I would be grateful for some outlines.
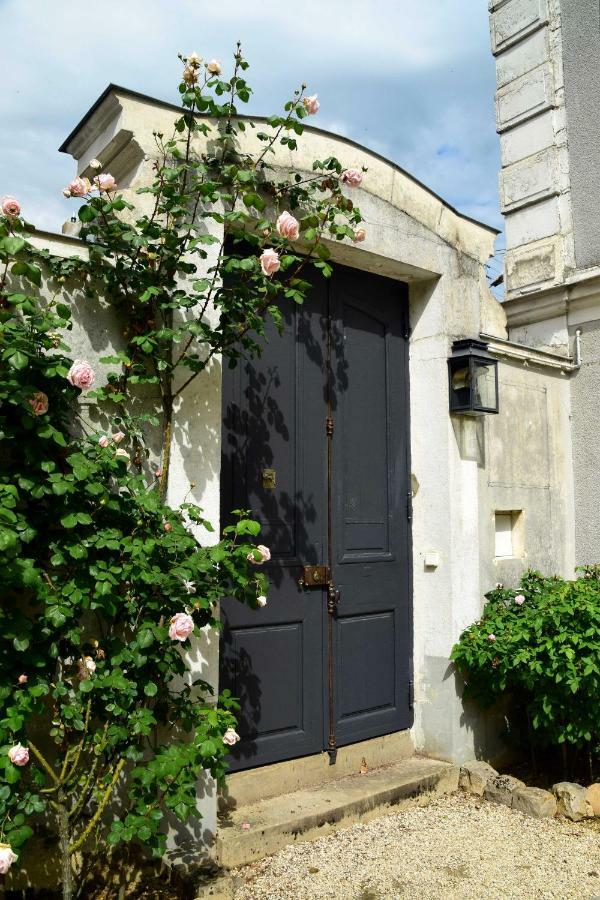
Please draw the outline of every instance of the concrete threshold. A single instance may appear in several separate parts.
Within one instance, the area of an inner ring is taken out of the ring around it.
[[[227,869],[247,864],[276,852],[290,843],[313,840],[326,835],[339,828],[384,815],[412,802],[425,803],[432,797],[453,792],[458,788],[459,767],[448,763],[425,758],[411,757],[396,764],[360,775],[354,775],[320,785],[237,807],[221,822],[217,833],[216,850],[218,864]]]

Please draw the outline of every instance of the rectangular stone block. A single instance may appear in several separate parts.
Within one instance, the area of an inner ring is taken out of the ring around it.
[[[554,148],[549,148],[540,153],[529,157],[502,170],[500,181],[501,191],[501,210],[506,213],[530,203],[557,194],[557,162]]]
[[[505,220],[506,238],[507,249],[512,249],[541,239],[559,233],[560,226],[557,197],[552,197],[531,206],[508,213]]]
[[[491,36],[493,53],[497,54],[521,40],[535,30],[548,22],[547,0],[510,0],[491,14]]]
[[[554,133],[553,112],[549,110],[521,123],[500,135],[501,155],[502,166],[505,167],[540,152],[554,144]]]
[[[558,278],[557,263],[558,244],[561,238],[554,238],[549,241],[545,241],[507,252],[505,262],[507,290],[511,291],[539,285],[546,282],[553,282]]]
[[[530,35],[522,41],[503,52],[496,60],[497,84],[501,87],[533,70],[549,59],[547,36],[547,29],[541,29]]]
[[[551,68],[549,62],[544,63],[520,77],[511,81],[498,90],[496,96],[496,112],[497,130],[501,132],[552,107],[555,101],[554,85]]]

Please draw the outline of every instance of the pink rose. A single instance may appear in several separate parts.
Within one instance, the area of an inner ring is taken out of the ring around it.
[[[198,82],[198,78],[197,69],[190,65],[189,65],[184,68],[182,75],[183,80],[188,86],[193,85]]]
[[[158,480],[159,479],[162,477],[162,468],[157,468],[155,472],[155,476]]]
[[[260,258],[260,262],[263,273],[269,277],[279,270],[280,266],[280,261],[278,253],[273,248],[269,248],[264,250]]]
[[[224,744],[230,746],[234,746],[241,738],[233,728],[228,728],[222,738]]]
[[[172,524],[168,522],[166,522],[163,524],[163,528],[165,532],[171,532],[172,530]]]
[[[72,181],[70,182],[63,192],[65,196],[82,197],[91,190],[91,185],[89,179],[85,178],[77,177]],[[68,191],[68,195],[64,192]]]
[[[261,595],[257,597],[257,604],[260,608],[264,608],[267,604],[267,600],[266,596],[262,595]]]
[[[90,677],[96,670],[96,663],[91,656],[86,656],[78,662],[78,669],[79,675],[82,679],[86,679]]]
[[[514,600],[515,604],[519,605],[519,606],[524,604],[525,600],[525,599],[524,595],[520,594],[515,596]]]
[[[97,159],[95,158],[91,160],[90,159],[89,166],[91,169],[98,170],[102,168],[102,163]]]
[[[109,444],[109,439],[106,435],[102,435],[98,441],[99,446],[103,448],[106,448]]]
[[[303,104],[306,111],[309,115],[313,115],[317,113],[320,107],[317,94],[304,97]]]
[[[208,72],[215,75],[219,75],[222,70],[222,66],[220,61],[216,59],[212,59],[206,64],[206,68]]]
[[[171,640],[184,642],[194,630],[194,623],[192,618],[189,614],[183,613],[177,613],[171,618],[171,622],[168,633]]]
[[[2,199],[1,207],[3,215],[9,218],[14,218],[19,216],[21,210],[19,202],[14,197],[7,196]]]
[[[48,397],[43,391],[37,391],[27,400],[35,416],[39,416],[45,414],[48,410]]]
[[[29,752],[28,748],[23,746],[19,743],[18,743],[9,749],[8,754],[10,761],[17,766],[25,766],[29,761]]]
[[[66,376],[68,381],[74,386],[84,390],[91,388],[95,380],[95,374],[90,364],[84,360],[75,360]]]
[[[356,243],[362,242],[366,239],[367,233],[366,229],[360,226],[354,233],[352,240]]]
[[[277,219],[276,226],[278,233],[283,237],[291,241],[297,240],[299,235],[299,223],[297,219],[285,210]]]
[[[0,875],[6,875],[12,865],[18,858],[9,845],[5,844],[0,844]]]
[[[363,180],[363,175],[361,171],[355,168],[351,168],[343,171],[341,177],[341,181],[353,187],[357,187],[360,186]]]
[[[118,444],[123,441],[126,436],[122,431],[118,431],[112,435],[112,441],[117,444]]]
[[[21,684],[26,684],[28,681],[28,676],[25,674],[20,674],[18,678],[18,683]]]
[[[108,173],[102,173],[94,177],[94,183],[100,192],[107,192],[113,190],[117,187],[116,181],[112,175]]]
[[[261,565],[265,562],[271,559],[270,549],[263,545],[257,545],[254,550],[247,554],[248,561],[255,565]],[[260,558],[255,557],[257,552],[260,554]]]
[[[496,641],[496,636],[493,634],[489,634],[488,636],[488,640],[492,642]]]

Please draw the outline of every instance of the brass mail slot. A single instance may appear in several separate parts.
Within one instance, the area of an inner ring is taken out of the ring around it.
[[[271,468],[265,468],[262,472],[262,485],[264,489],[273,490],[276,486],[276,470]]]
[[[299,581],[301,588],[318,587],[326,586],[329,582],[329,570],[328,566],[322,565],[318,565],[314,566],[307,566],[303,568],[302,575]]]

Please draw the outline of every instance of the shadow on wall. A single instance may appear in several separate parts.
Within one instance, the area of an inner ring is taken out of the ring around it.
[[[221,446],[221,388],[222,366],[220,360],[213,360],[208,369],[201,373],[181,395],[174,414],[172,455],[171,460],[171,480],[177,495],[176,502],[182,502],[192,483],[191,493],[193,500],[203,506],[207,519],[214,521],[218,516],[219,506],[218,502]],[[214,492],[214,497],[210,497],[211,488]]]
[[[487,710],[483,710],[473,702],[464,699],[464,681],[453,664],[444,658],[428,656],[426,660],[427,675],[423,682],[427,698],[423,701],[421,714],[424,729],[428,736],[427,752],[432,755],[463,762],[473,757],[491,762],[493,765],[502,767],[510,762],[514,754],[508,743],[511,727],[507,712],[509,703],[499,703]],[[456,716],[457,726],[455,735],[448,735],[448,710],[453,707],[460,711],[460,718]]]
[[[451,415],[452,425],[461,461],[475,461],[479,468],[485,469],[486,461],[485,422],[485,416],[472,417],[463,415]]]

